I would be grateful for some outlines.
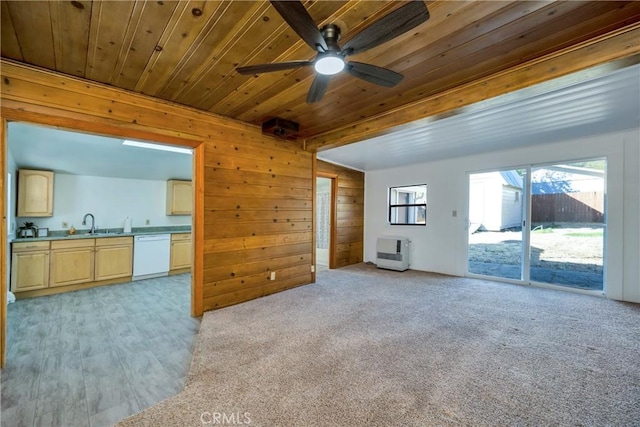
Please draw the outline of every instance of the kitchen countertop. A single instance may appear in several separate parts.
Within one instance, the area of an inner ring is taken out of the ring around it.
[[[49,236],[43,237],[13,238],[10,243],[46,241],[97,238],[122,237],[145,235],[166,234],[187,233],[191,232],[191,226],[169,226],[165,227],[143,227],[133,228],[130,233],[125,233],[120,229],[110,229],[102,231],[96,234],[88,234],[86,230],[76,231],[76,234],[70,235],[65,231],[57,231],[51,232]]]

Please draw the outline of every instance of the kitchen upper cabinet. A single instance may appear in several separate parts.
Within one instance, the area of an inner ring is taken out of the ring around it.
[[[46,217],[53,216],[53,195],[54,173],[50,171],[28,170],[18,170],[18,192],[17,217]]]
[[[14,292],[20,292],[46,288],[49,286],[49,263],[50,259],[49,242],[35,242],[13,243],[12,248],[11,283],[11,290]]]
[[[186,269],[191,267],[192,259],[191,252],[192,254],[192,242],[190,233],[178,233],[176,234],[172,234],[171,239],[170,266],[170,270]]]
[[[167,215],[190,215],[192,212],[192,185],[191,181],[173,180],[169,180],[167,183],[167,209],[166,211]]]
[[[132,276],[133,270],[133,237],[117,237],[115,238],[104,238],[96,239],[95,266],[95,280],[98,281]]]
[[[51,242],[51,266],[49,287],[61,286],[90,282],[94,280],[94,269],[95,239],[82,239],[80,240],[56,240]]]

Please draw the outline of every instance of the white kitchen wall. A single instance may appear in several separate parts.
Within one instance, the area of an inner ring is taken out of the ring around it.
[[[123,228],[126,216],[131,218],[133,227],[146,227],[145,220],[150,219],[150,226],[160,226],[191,225],[191,216],[166,216],[166,181],[143,180],[87,176],[81,176],[56,173],[54,180],[54,216],[46,218],[18,218],[19,226],[27,220],[33,222],[40,227],[46,227],[52,230],[63,230],[62,223],[67,222],[69,226],[73,225],[78,230],[87,229],[90,225],[82,226],[82,218],[87,213],[91,213],[95,216],[97,227],[102,228]]]
[[[608,264],[605,273],[606,296],[615,299],[640,302],[640,177],[640,128],[627,131],[605,134],[581,139],[426,163],[397,168],[367,172],[365,176],[365,241],[364,260],[374,262],[376,255],[375,247],[377,236],[406,236],[412,240],[411,268],[458,276],[465,276],[467,255],[466,249],[467,237],[466,223],[468,199],[468,173],[511,168],[526,165],[606,157],[608,162],[607,203],[608,221],[606,251]],[[387,222],[387,192],[389,187],[427,183],[427,226],[390,226]]]
[[[10,175],[11,182],[7,181],[7,187],[5,197],[7,197],[7,220],[6,229],[8,236],[6,244],[5,253],[11,255],[11,241],[15,234],[16,227],[15,210],[15,196],[17,193],[17,176],[16,172],[17,166],[14,158],[9,150],[6,151],[6,172],[8,176]],[[10,282],[10,275],[11,257],[8,255],[7,260],[6,276],[5,280],[8,285]]]
[[[11,237],[16,229],[16,221],[15,216],[17,199],[16,201],[17,187],[17,165],[13,156],[10,150],[6,150],[6,173],[11,175],[11,181],[9,184],[11,188],[7,188],[7,197],[11,198],[10,203],[7,203],[7,231]]]

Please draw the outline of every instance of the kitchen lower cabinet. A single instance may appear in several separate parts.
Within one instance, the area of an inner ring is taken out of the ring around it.
[[[170,270],[174,270],[191,268],[192,260],[192,242],[190,233],[176,233],[171,236],[170,268]]]
[[[93,237],[66,238],[43,241],[18,241],[12,243],[11,289],[20,298],[49,295],[104,285],[130,281],[133,274],[133,236]],[[189,240],[185,242],[190,246],[190,234],[186,233]]]
[[[133,237],[116,237],[114,238],[104,238],[96,239],[95,256],[95,280],[98,281],[132,276],[133,272]]]
[[[25,242],[23,243],[13,243],[12,248],[11,281],[11,292],[21,292],[47,288],[49,284],[50,245],[49,242]]]
[[[94,271],[95,239],[84,239],[80,240],[56,240],[51,242],[50,276],[49,287],[63,286],[90,282],[94,280]]]

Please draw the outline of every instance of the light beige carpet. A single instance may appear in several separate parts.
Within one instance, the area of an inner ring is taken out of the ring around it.
[[[401,273],[361,265],[319,273],[317,283],[217,311],[204,314],[186,389],[180,394],[121,422],[121,426],[187,426],[245,424],[260,426],[309,426],[562,425],[629,426],[640,424],[640,306],[571,293],[409,271]]]

